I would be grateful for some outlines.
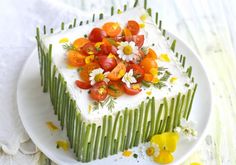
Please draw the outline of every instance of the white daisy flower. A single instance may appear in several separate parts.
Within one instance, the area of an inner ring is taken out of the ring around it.
[[[137,81],[134,76],[133,73],[133,69],[132,69],[128,72],[126,72],[122,79],[122,81],[126,84],[128,88],[130,88],[132,83],[136,83]]]
[[[90,84],[93,85],[97,82],[106,81],[104,82],[109,82],[109,78],[108,80],[107,75],[110,73],[108,72],[102,73],[105,71],[101,68],[97,68],[99,69],[94,69],[89,75]]]
[[[123,60],[128,62],[133,60],[136,55],[137,53],[138,55],[138,48],[133,41],[129,42],[125,41],[127,42],[121,42],[119,47],[118,45],[118,51],[117,51],[119,58],[121,58]]]
[[[158,145],[154,143],[149,142],[149,143],[144,144],[145,148],[144,146],[144,151],[142,152],[144,152],[146,156],[150,157],[152,160],[153,156],[156,157],[159,155],[160,150]]]
[[[180,124],[180,126],[175,128],[174,131],[178,133],[183,137],[190,141],[194,140],[195,139],[197,135],[197,131],[194,129],[195,123],[191,121],[187,121],[187,120],[182,118]]]

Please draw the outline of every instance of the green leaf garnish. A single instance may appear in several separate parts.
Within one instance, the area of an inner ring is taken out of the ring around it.
[[[154,84],[155,87],[159,89],[161,89],[161,88],[166,86],[167,85],[163,82],[159,81],[159,82]]]
[[[169,71],[165,71],[164,75],[160,78],[160,81],[167,81],[169,78],[171,74]]]
[[[148,82],[143,80],[142,83],[142,85],[146,87],[150,87],[152,85]]]
[[[76,48],[70,43],[71,44],[65,43],[67,44],[62,45],[63,48],[68,51],[71,50],[76,50]]]

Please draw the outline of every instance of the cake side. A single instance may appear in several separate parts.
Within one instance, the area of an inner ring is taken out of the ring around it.
[[[52,63],[51,54],[54,49],[50,46],[46,50],[40,42],[38,42],[40,59],[42,68],[42,73],[44,88],[49,90],[54,108],[63,126],[66,123],[68,137],[75,152],[79,160],[84,161],[88,161],[99,158],[106,157],[111,154],[115,154],[119,151],[136,146],[141,142],[145,142],[154,134],[170,131],[178,125],[181,117],[187,118],[190,112],[194,93],[196,89],[196,86],[187,90],[184,94],[178,93],[171,97],[162,99],[158,101],[153,97],[144,101],[138,106],[130,108],[126,108],[122,111],[118,111],[112,115],[110,114],[103,116],[101,124],[90,122],[86,122],[79,111],[77,111],[76,101],[71,96],[67,88],[67,83],[60,72],[58,72],[58,68]],[[172,50],[174,47],[172,44]]]

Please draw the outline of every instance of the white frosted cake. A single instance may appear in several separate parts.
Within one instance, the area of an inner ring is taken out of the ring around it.
[[[178,126],[181,118],[188,119],[190,113],[196,86],[194,80],[191,76],[191,66],[186,69],[185,62],[185,57],[174,51],[175,45],[175,40],[170,44],[170,39],[165,37],[165,31],[153,21],[145,9],[138,7],[111,17],[76,27],[66,30],[62,30],[56,33],[47,35],[40,36],[38,31],[37,36],[42,83],[45,91],[49,91],[54,108],[63,129],[66,124],[67,133],[70,143],[79,161],[85,162],[106,157],[136,146],[149,140],[152,135],[172,130]]]

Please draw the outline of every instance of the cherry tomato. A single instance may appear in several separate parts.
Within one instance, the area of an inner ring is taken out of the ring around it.
[[[94,43],[90,42],[89,42],[85,44],[81,49],[82,52],[87,55],[97,54],[98,52],[96,48]]]
[[[73,46],[78,50],[80,50],[81,46],[82,47],[89,42],[89,40],[85,38],[80,38],[76,39],[73,43]]]
[[[132,69],[133,69],[134,77],[136,78],[137,82],[141,82],[143,79],[144,75],[144,71],[139,65],[135,64],[129,64],[127,68],[127,72],[128,72]]]
[[[80,74],[80,77],[83,81],[88,82],[89,82],[89,75],[91,71],[100,67],[101,66],[97,63],[94,62],[87,64],[86,65],[82,67],[82,69],[79,74]]]
[[[153,49],[149,48],[148,54],[145,56],[148,57],[152,58],[156,60],[157,59],[157,55]]]
[[[152,82],[154,77],[153,76],[151,73],[146,73],[145,72],[144,77],[143,79],[148,82]]]
[[[127,27],[130,31],[132,34],[133,35],[137,35],[138,34],[140,29],[139,25],[136,21],[132,20],[128,21]]]
[[[67,53],[67,61],[69,65],[75,67],[79,67],[85,65],[85,56],[82,55],[82,54],[77,51],[73,50],[69,50]]]
[[[140,84],[133,84],[132,83],[131,88],[128,88],[126,84],[123,84],[124,90],[126,94],[131,95],[135,95],[141,92],[142,91],[139,85]],[[136,87],[137,86],[139,87]]]
[[[110,71],[114,68],[116,68],[114,67],[118,64],[117,63],[114,57],[102,56],[98,56],[98,62],[100,65],[104,70],[105,71]]]
[[[108,74],[108,78],[112,81],[116,81],[122,78],[126,72],[126,67],[124,63],[123,62],[119,62],[121,63],[118,63],[116,67]]]
[[[78,87],[82,89],[88,89],[92,87],[89,82],[83,82],[79,80],[76,80],[75,82],[77,86]]]
[[[121,96],[124,92],[124,88],[122,82],[118,81],[110,81],[108,84],[108,93],[110,96],[117,97]]]
[[[144,42],[144,35],[135,35],[131,36],[125,36],[125,41],[130,41],[128,42],[133,41],[134,41],[137,47],[138,45],[138,48],[141,48]]]
[[[89,38],[90,41],[95,43],[98,42],[102,42],[103,38],[107,36],[106,32],[103,30],[99,28],[94,28],[90,33],[88,38]]]
[[[132,35],[131,31],[127,28],[124,28],[123,30],[124,36],[132,36]]]
[[[102,81],[100,82],[99,82],[95,84],[94,85],[90,90],[90,97],[95,100],[97,101],[101,101],[105,100],[108,94],[107,84],[103,81]]]
[[[153,68],[158,68],[157,62],[152,58],[146,57],[141,61],[140,65],[141,67],[145,72],[146,73],[150,73],[150,70]]]
[[[117,55],[117,48],[115,46],[111,45],[103,45],[105,44],[101,45],[100,49],[101,47],[101,49],[98,54],[99,55],[107,55],[111,53],[114,55]]]
[[[115,37],[121,33],[121,28],[119,24],[115,22],[108,22],[104,24],[102,28],[107,34],[107,35],[111,37]]]

